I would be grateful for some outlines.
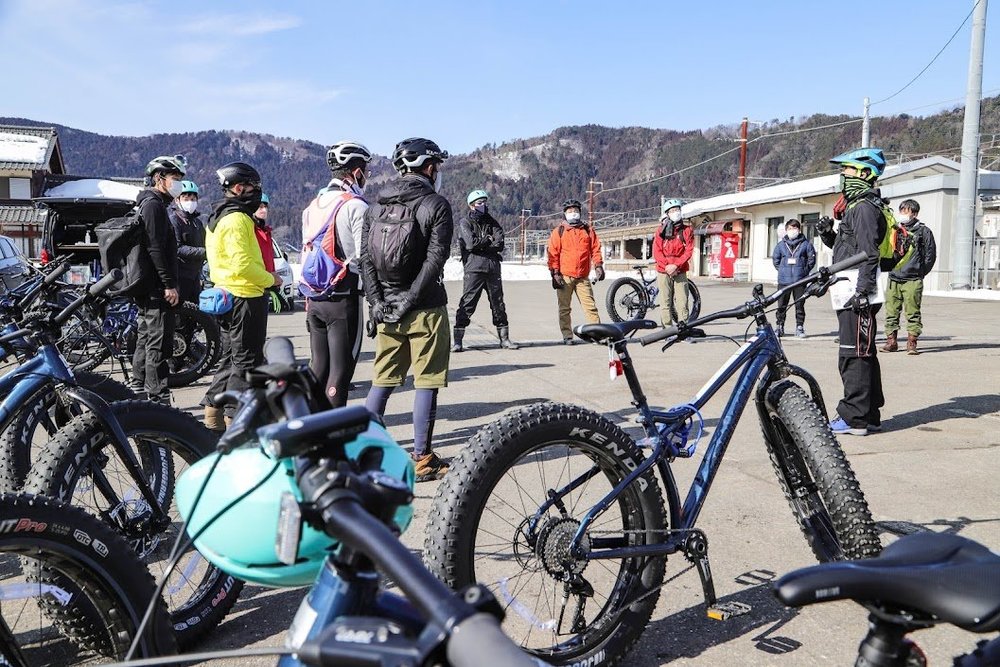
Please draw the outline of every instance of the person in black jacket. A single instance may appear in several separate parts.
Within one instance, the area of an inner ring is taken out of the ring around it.
[[[177,242],[169,219],[167,207],[183,190],[182,179],[186,169],[186,163],[182,156],[160,156],[149,162],[146,169],[147,188],[140,192],[137,198],[138,213],[144,224],[144,243],[154,270],[149,278],[150,290],[148,295],[135,297],[139,309],[136,344],[133,360],[133,388],[139,393],[144,391],[149,399],[170,404],[170,393],[167,387],[168,362],[172,354],[174,319],[171,309],[180,303],[178,284]]]
[[[198,211],[199,199],[199,188],[193,181],[184,180],[181,193],[168,208],[168,213],[177,244],[178,288],[181,301],[197,304],[201,290],[201,276],[206,257],[204,224]]]
[[[876,278],[879,265],[879,246],[885,234],[887,225],[883,211],[883,201],[875,183],[884,170],[886,165],[882,150],[874,148],[863,148],[834,157],[830,162],[841,166],[841,188],[846,206],[838,228],[834,233],[832,219],[824,217],[816,225],[824,243],[833,249],[833,263],[839,262],[863,251],[869,259],[859,266],[853,294],[842,309],[837,311],[839,327],[839,369],[844,387],[844,395],[837,407],[838,417],[830,423],[834,433],[861,436],[881,429],[880,408],[885,404],[875,342],[877,327],[875,317],[880,305],[871,303],[877,292]]]
[[[448,467],[431,449],[438,390],[447,385],[450,335],[443,275],[453,236],[453,214],[447,199],[437,193],[441,166],[448,154],[427,138],[410,138],[397,143],[391,161],[400,176],[383,191],[376,204],[367,210],[362,230],[361,257],[363,287],[371,309],[370,327],[375,327],[376,349],[372,386],[366,400],[367,410],[382,416],[392,390],[401,385],[412,365],[415,390],[413,413],[416,481],[440,479]]]
[[[464,268],[464,290],[457,309],[451,352],[462,352],[465,329],[469,324],[483,290],[486,290],[494,324],[497,328],[500,346],[506,349],[519,349],[509,338],[509,325],[504,300],[501,273],[501,255],[504,249],[504,233],[502,227],[488,212],[488,194],[483,190],[474,190],[466,197],[469,208],[467,219],[460,223],[458,237],[461,258]]]
[[[906,308],[907,352],[910,356],[919,354],[917,347],[918,338],[922,332],[921,306],[924,277],[930,272],[936,261],[937,250],[934,236],[930,229],[916,218],[921,206],[914,199],[906,199],[899,206],[896,220],[908,234],[908,241],[912,246],[912,255],[889,273],[889,286],[886,292],[886,318],[885,327],[887,340],[881,351],[894,352],[898,350],[897,332],[899,328],[901,311]]]

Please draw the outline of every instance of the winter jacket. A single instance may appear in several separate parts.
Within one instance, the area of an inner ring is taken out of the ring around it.
[[[548,266],[550,270],[555,270],[564,276],[576,278],[584,278],[588,276],[592,267],[604,264],[599,240],[594,230],[588,225],[574,226],[564,222],[552,231],[548,245]]]
[[[265,269],[269,272],[274,272],[275,268],[275,260],[272,231],[271,227],[266,225],[265,223],[254,218],[255,225],[254,230],[255,234],[260,250]]]
[[[907,223],[903,227],[912,234],[914,249],[913,255],[904,265],[890,272],[890,279],[899,282],[903,282],[915,280],[922,280],[932,269],[936,261],[937,253],[935,238],[931,230],[916,218]]]
[[[485,272],[496,274],[500,273],[501,254],[504,248],[504,232],[499,223],[486,212],[480,213],[474,210],[470,210],[467,219],[462,221],[459,226],[458,242],[465,273]]]
[[[653,255],[658,273],[666,273],[666,265],[673,264],[678,267],[678,273],[686,273],[689,269],[694,247],[694,239],[692,227],[679,223],[667,224],[670,221],[663,221],[654,238],[653,245]],[[667,235],[670,231],[672,226],[673,234]]]
[[[148,187],[140,192],[136,201],[140,217],[144,221],[146,247],[154,270],[148,278],[150,291],[154,298],[162,298],[164,289],[176,289],[178,272],[177,261],[177,245],[166,207],[173,199]]]
[[[841,262],[860,251],[864,251],[869,259],[858,267],[859,273],[856,290],[860,294],[873,294],[876,290],[876,277],[879,264],[879,247],[886,231],[886,222],[882,209],[882,200],[878,189],[869,189],[848,202],[838,229],[821,235],[824,244],[833,249],[833,263]]]
[[[395,306],[405,301],[413,309],[427,309],[447,305],[447,296],[443,283],[443,269],[449,255],[454,231],[452,211],[449,201],[435,191],[429,179],[418,173],[406,173],[388,186],[378,198],[378,203],[366,211],[361,240],[361,260],[363,284],[367,300],[371,304],[382,302]],[[388,276],[380,276],[373,261],[372,251],[378,252],[370,237],[373,221],[388,218],[389,207],[402,204],[414,209],[421,237],[420,247],[415,249],[418,258],[423,258],[422,266],[416,276],[407,284],[395,284]]]
[[[274,285],[274,277],[266,270],[255,232],[255,223],[250,214],[236,202],[223,200],[209,218],[206,236],[206,248],[211,280],[215,286],[227,290],[237,297],[248,298],[261,297],[266,289]]]
[[[816,253],[812,243],[808,242],[802,234],[793,240],[786,235],[776,245],[772,254],[773,265],[778,269],[778,285],[788,285],[804,278],[812,271],[816,264]]]
[[[168,207],[168,213],[176,241],[177,249],[178,274],[181,279],[192,280],[200,280],[202,267],[206,259],[205,240],[205,229],[199,213],[188,214],[177,207],[176,201]]]

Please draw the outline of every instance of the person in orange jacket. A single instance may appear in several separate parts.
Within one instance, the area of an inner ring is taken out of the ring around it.
[[[557,292],[559,324],[564,344],[571,345],[574,339],[571,324],[571,298],[575,292],[589,323],[599,323],[600,319],[589,277],[592,264],[598,281],[605,278],[600,242],[594,230],[581,219],[582,204],[578,200],[570,199],[563,203],[564,221],[551,233],[548,245],[548,265],[552,279],[552,286]]]
[[[694,247],[693,229],[689,226],[683,224],[681,209],[682,203],[679,199],[666,199],[661,206],[661,223],[653,241],[653,255],[656,265],[659,290],[663,298],[661,321],[664,327],[687,321],[689,314],[687,287],[687,274]]]

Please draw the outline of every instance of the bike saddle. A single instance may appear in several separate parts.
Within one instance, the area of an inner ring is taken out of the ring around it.
[[[647,320],[634,320],[618,323],[603,323],[579,325],[574,328],[574,333],[583,340],[596,343],[603,343],[609,340],[619,340],[636,330],[643,329],[652,329],[661,326],[654,321],[646,319]]]
[[[877,559],[829,563],[798,570],[785,575],[774,583],[774,593],[787,606],[799,606],[840,599],[850,599],[862,603],[875,603],[932,616],[933,620],[949,623],[973,632],[990,632],[1000,629],[1000,556],[984,546],[960,536],[927,532],[905,536],[885,548]]]

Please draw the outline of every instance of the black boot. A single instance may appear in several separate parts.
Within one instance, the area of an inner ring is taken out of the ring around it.
[[[462,343],[464,336],[465,328],[457,327],[453,329],[453,344],[451,348],[451,352],[460,352],[464,350]]]
[[[519,345],[511,341],[509,337],[509,326],[501,326],[497,328],[501,348],[515,350],[519,349]]]

